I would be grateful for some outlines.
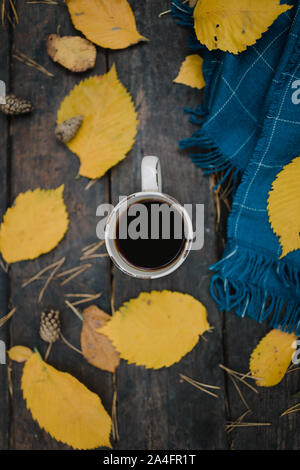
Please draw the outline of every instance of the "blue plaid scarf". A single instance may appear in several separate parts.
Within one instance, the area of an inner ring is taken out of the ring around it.
[[[209,51],[198,42],[193,32],[189,46],[203,56],[203,72],[206,84],[204,104],[188,111],[191,121],[199,127],[191,137],[180,141],[180,148],[192,148],[191,158],[206,174],[223,170],[226,177],[231,171],[240,176],[240,183],[235,191],[227,229],[227,244],[222,259],[211,268],[214,272],[211,284],[211,293],[221,311],[234,310],[239,317],[248,316],[260,322],[268,319],[271,326],[286,331],[300,333],[300,250],[295,250],[280,260],[281,246],[269,223],[267,208],[267,200],[272,183],[281,169],[300,154],[300,106],[292,103],[292,94],[296,91],[292,86],[295,80],[300,80],[300,13],[299,0],[283,2],[294,5],[292,9],[282,14],[254,45],[238,55],[217,51]],[[193,28],[193,9],[177,0],[172,0],[172,13],[179,24]]]

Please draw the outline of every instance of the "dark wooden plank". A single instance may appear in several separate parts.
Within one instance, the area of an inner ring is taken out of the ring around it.
[[[272,423],[272,427],[257,427],[237,428],[228,435],[229,447],[234,450],[295,450],[300,448],[299,436],[297,430],[299,426],[299,415],[296,413],[280,418],[280,414],[285,410],[299,401],[291,396],[300,390],[299,372],[295,371],[287,374],[278,386],[268,388],[256,386],[255,382],[251,380],[251,384],[255,386],[259,393],[258,395],[239,382],[237,383],[251,411],[243,420],[247,422],[259,422]],[[251,353],[258,343],[271,328],[267,323],[260,324],[249,318],[238,318],[234,312],[227,312],[223,314],[224,348],[224,355],[225,365],[236,371],[245,372],[249,371],[249,361]],[[226,386],[228,399],[227,416],[228,421],[235,421],[246,409],[239,396],[229,376],[225,372]],[[218,234],[218,257],[221,258],[226,235],[226,227],[228,212],[226,205],[221,201],[221,219],[220,230]]]
[[[129,298],[135,297],[142,291],[169,289],[190,293],[206,305],[210,322],[214,327],[214,333],[208,336],[208,342],[200,341],[193,351],[177,364],[167,369],[154,371],[122,363],[118,371],[118,409],[120,433],[119,449],[225,449],[227,444],[224,429],[225,418],[223,389],[218,400],[206,395],[186,383],[180,383],[178,372],[205,382],[223,386],[223,376],[217,365],[222,359],[221,325],[219,315],[208,291],[209,279],[207,268],[215,259],[214,207],[208,179],[202,177],[201,171],[195,168],[186,154],[178,152],[177,139],[190,135],[192,128],[183,114],[183,106],[195,107],[202,95],[195,90],[172,83],[185,55],[189,53],[187,46],[188,32],[177,27],[169,14],[159,20],[158,13],[169,8],[169,1],[154,2],[131,1],[139,29],[151,41],[122,51],[109,54],[109,64],[115,63],[121,80],[132,94],[139,112],[139,132],[135,146],[126,159],[112,170],[112,199],[115,204],[120,195],[129,194],[140,189],[140,165],[142,157],[147,154],[159,155],[161,159],[164,191],[175,197],[183,203],[205,203],[205,248],[201,251],[192,252],[183,266],[170,276],[153,281],[135,280],[124,275],[115,268],[114,273],[116,307]]]
[[[150,40],[150,44],[141,44],[124,51],[109,54],[110,65],[115,62],[121,79],[133,95],[139,111],[140,127],[136,144],[127,159],[112,170],[112,198],[115,203],[119,195],[134,192],[140,188],[140,162],[144,154],[158,154],[161,158],[165,191],[185,203],[205,203],[206,247],[200,252],[192,253],[180,270],[169,277],[150,282],[132,280],[114,269],[116,308],[125,300],[137,296],[142,290],[167,289],[187,292],[202,300],[208,309],[209,321],[215,328],[212,335],[206,335],[209,342],[200,341],[196,348],[179,363],[168,369],[152,371],[122,363],[117,375],[120,449],[200,449],[227,448],[225,432],[224,376],[217,366],[220,361],[237,370],[248,371],[250,352],[268,329],[248,319],[238,319],[231,312],[224,316],[224,339],[221,319],[208,293],[209,279],[206,267],[216,260],[215,211],[208,181],[177,148],[177,139],[191,134],[192,129],[182,114],[183,105],[194,107],[200,98],[199,92],[172,83],[182,59],[189,51],[185,45],[189,33],[176,27],[171,18],[166,16],[159,20],[156,15],[169,7],[169,2],[132,2],[139,28]],[[13,61],[12,91],[32,99],[37,109],[32,116],[13,119],[11,123],[11,172],[6,170],[8,119],[0,114],[1,187],[0,212],[4,212],[7,203],[6,178],[11,175],[11,203],[19,192],[39,186],[49,188],[65,183],[65,198],[71,217],[71,225],[67,236],[55,251],[33,262],[18,263],[10,268],[10,286],[6,285],[6,275],[0,271],[0,315],[8,312],[7,292],[11,291],[11,302],[18,310],[11,324],[11,343],[38,347],[43,355],[46,346],[38,336],[40,310],[46,307],[59,307],[62,313],[63,333],[74,345],[79,346],[80,321],[64,306],[63,293],[73,291],[104,291],[98,305],[110,311],[110,263],[106,260],[94,261],[94,268],[65,288],[61,288],[57,282],[50,286],[40,307],[37,302],[40,282],[21,290],[21,282],[45,266],[65,255],[67,268],[79,263],[81,247],[95,240],[96,205],[108,200],[108,178],[104,178],[88,191],[84,191],[86,180],[75,180],[79,161],[52,137],[55,118],[60,101],[85,74],[76,76],[51,63],[45,51],[45,41],[48,34],[55,32],[58,24],[62,25],[62,34],[74,33],[65,6],[19,5],[21,23],[13,33],[16,47],[55,73],[54,80]],[[296,413],[284,418],[279,417],[280,413],[294,402],[291,395],[300,389],[298,372],[291,372],[276,388],[259,389],[259,396],[240,386],[253,413],[246,420],[272,422],[272,427],[239,429],[229,434],[229,443],[232,449],[300,449],[297,427],[299,418]],[[64,445],[57,443],[35,424],[25,406],[20,389],[21,366],[13,363],[13,392],[12,409],[9,403],[6,368],[0,365],[1,412],[0,417],[0,449],[14,447],[18,449],[67,449]],[[53,348],[49,362],[58,368],[70,372],[101,396],[107,409],[111,408],[112,376],[90,366],[76,353],[70,350],[60,341]],[[219,400],[208,397],[188,384],[179,382],[178,372],[223,387]],[[8,80],[9,61],[7,32],[0,29],[0,79]],[[245,410],[230,380],[226,379],[229,401],[228,419],[235,419]],[[103,73],[106,69],[105,55],[99,51],[96,72]],[[9,344],[9,324],[0,329],[0,338]],[[222,352],[222,341],[225,341],[225,358]]]
[[[101,299],[95,302],[105,310],[109,310],[110,300],[110,265],[108,259],[96,260],[92,261],[93,267],[83,275],[63,287],[56,281],[52,283],[46,293],[41,305],[36,301],[42,285],[41,281],[21,289],[22,280],[29,278],[42,268],[66,255],[65,268],[78,265],[82,247],[96,240],[96,206],[106,200],[106,178],[104,178],[87,191],[84,190],[88,180],[82,178],[76,179],[79,166],[79,160],[55,139],[54,132],[56,113],[61,101],[77,82],[89,74],[72,74],[51,61],[46,52],[46,39],[49,34],[56,32],[57,26],[61,25],[60,34],[75,34],[66,7],[62,2],[59,6],[39,4],[30,5],[20,1],[19,10],[21,21],[14,33],[14,44],[16,48],[35,60],[56,75],[53,79],[16,61],[13,62],[13,89],[16,94],[30,98],[37,108],[32,115],[13,120],[11,128],[12,150],[12,165],[11,197],[13,201],[19,192],[38,187],[47,188],[55,188],[64,182],[65,186],[64,196],[70,217],[70,225],[67,235],[54,251],[34,261],[16,263],[10,269],[13,305],[18,309],[12,324],[12,343],[38,348],[43,355],[47,347],[39,337],[39,319],[42,308],[54,307],[61,309],[63,334],[75,346],[80,347],[80,338],[81,322],[64,304],[64,294],[69,292],[103,292]],[[13,364],[13,381],[14,385],[12,445],[17,449],[67,449],[65,445],[56,442],[34,422],[25,405],[20,388],[21,366]],[[112,379],[111,375],[92,367],[76,352],[71,350],[60,340],[54,345],[49,358],[49,363],[61,370],[67,371],[79,379],[90,389],[100,395],[106,408],[110,413],[112,397]],[[101,74],[105,71],[105,54],[99,50],[96,69],[91,72]]]
[[[8,129],[9,119],[0,112],[0,183],[1,187],[0,200],[0,209],[1,219],[6,209],[7,201],[7,177],[8,149]],[[8,448],[9,442],[9,411],[10,407],[9,402],[7,378],[7,369],[4,365],[0,363],[0,392],[1,402],[0,425],[0,449],[4,449]],[[8,89],[9,84],[9,36],[8,28],[3,28],[0,24],[0,80],[4,81]],[[8,313],[7,290],[7,277],[3,270],[4,269],[0,269],[0,317]],[[7,347],[9,344],[9,323],[0,328],[0,341],[4,342]]]
[[[287,373],[280,384],[274,387],[257,387],[260,394],[256,394],[239,384],[248,404],[252,411],[244,420],[250,422],[271,422],[273,426],[267,427],[239,428],[230,434],[231,446],[235,450],[242,449],[257,450],[261,449],[284,450],[291,449],[295,450],[300,448],[300,439],[298,431],[299,425],[299,413],[294,413],[283,417],[279,415],[285,410],[299,401],[291,396],[300,390],[300,381],[298,371]],[[238,319],[233,312],[228,312],[225,317],[225,340],[226,362],[228,366],[235,370],[244,372],[249,370],[249,358],[252,351],[260,340],[271,328],[266,324],[262,325],[248,318]],[[230,413],[230,419],[234,420],[240,416],[245,409],[231,383],[228,386]]]

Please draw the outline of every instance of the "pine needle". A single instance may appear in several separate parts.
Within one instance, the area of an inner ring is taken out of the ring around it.
[[[237,375],[241,374],[242,375],[240,375],[242,379],[251,378],[249,379],[257,380],[256,377],[254,377],[252,376],[250,371],[247,371],[249,372],[243,374],[240,373]]]
[[[115,312],[115,281],[114,277],[112,277],[111,282],[111,296],[110,300],[111,312],[113,316]]]
[[[60,336],[64,343],[70,348],[82,355],[82,351],[77,348],[70,343],[63,335],[64,334],[60,333]]]
[[[294,405],[283,412],[280,416],[281,417],[282,417],[291,413],[295,412],[300,411],[300,403],[298,403]]]
[[[102,241],[94,242],[94,243],[83,248],[82,251],[85,255],[89,255],[92,254],[106,242],[104,240],[100,240]]]
[[[101,297],[102,293],[103,292],[98,292],[100,293],[92,294],[66,294],[65,297],[74,298],[80,298],[80,300],[73,302],[72,303],[73,306],[79,305],[83,303],[89,302],[97,299]]]
[[[169,10],[166,10],[158,14],[158,18],[160,18],[165,15],[171,13],[171,9],[167,9]]]
[[[98,180],[96,179],[92,179],[94,180],[90,180],[86,186],[85,189],[86,191],[90,189]]]
[[[243,377],[245,377],[245,374],[238,372],[235,371],[221,364],[219,364],[219,367],[227,372],[228,374],[233,376],[239,381],[245,385],[253,391],[258,394],[259,393],[257,389],[248,383]],[[248,376],[247,377],[248,379],[252,378],[254,377]],[[256,378],[255,379],[256,381]]]
[[[93,265],[89,264],[86,264],[84,265],[78,266],[78,267],[71,276],[67,277],[64,281],[61,282],[61,286],[65,285],[66,284],[83,273]]]
[[[9,272],[8,271],[8,265],[5,263],[0,259],[0,266],[5,273]]]
[[[220,390],[220,387],[201,383],[184,375],[180,373],[179,372],[179,376],[184,380],[189,383],[196,388],[216,398],[218,398],[218,395],[206,389],[208,388],[212,389],[216,389]]]
[[[53,343],[49,343],[49,344],[46,351],[44,358],[44,361],[47,362],[49,356]]]
[[[226,429],[230,428],[230,427],[234,428],[241,427],[257,427],[268,426],[272,426],[272,423],[267,423],[269,422],[264,423],[260,422],[252,422],[254,423],[246,422],[237,423],[233,422],[231,422],[226,425]]]
[[[299,412],[300,411],[300,407],[295,409],[288,411],[290,412],[286,412],[286,413],[281,416],[283,416],[297,412]]]
[[[66,305],[70,308],[81,321],[83,321],[83,317],[81,313],[79,311],[72,303],[67,300],[65,300]]]
[[[241,400],[247,409],[247,410],[251,410],[250,409],[243,395],[234,378],[232,375],[229,375],[230,378],[237,392],[241,399]]]
[[[13,0],[9,0],[9,3],[13,12],[16,23],[19,24],[19,20],[15,5],[14,4]]]
[[[7,368],[8,378],[8,387],[10,396],[13,397],[13,390],[12,373],[12,367],[8,366]]]
[[[55,5],[59,5],[59,3],[55,1],[51,0],[41,0],[39,1],[27,1],[26,4],[42,4]]]
[[[81,261],[90,259],[103,258],[110,256],[106,253],[103,254],[95,254],[87,256],[82,256],[80,259]]]
[[[15,23],[12,19],[9,13],[7,12],[6,11],[6,16],[9,22],[14,29],[15,27]]]
[[[13,308],[8,314],[1,318],[0,319],[0,328],[13,316],[16,310],[16,308]]]
[[[237,424],[241,423],[246,416],[247,415],[252,411],[249,409],[247,409],[237,420],[233,422],[233,424]],[[227,432],[228,433],[229,433],[235,428],[231,425],[227,425],[225,428]]]
[[[96,294],[77,293],[68,293],[64,295],[66,296],[64,297],[69,297],[73,298],[71,297],[84,298],[88,298]]]
[[[14,22],[7,11],[6,10],[6,0],[2,0],[1,9],[1,20],[2,26],[5,26],[5,17],[6,15],[9,21],[12,25],[13,27],[15,26]],[[14,19],[16,24],[19,24],[19,19],[17,11],[13,0],[8,0],[8,2],[10,6],[10,8],[13,14]]]
[[[44,268],[34,275],[33,277],[26,281],[21,284],[22,288],[26,287],[26,286],[35,281],[39,279],[40,279],[43,274],[51,269],[56,267],[62,260],[63,259],[65,260],[65,258],[63,258],[61,259]]]
[[[212,174],[210,180],[210,188],[213,193],[215,201],[216,213],[216,230],[218,233],[221,217],[221,208],[219,192],[220,192],[220,186],[216,186],[218,187],[215,189],[214,189],[217,183],[216,176],[215,174]]]
[[[94,242],[90,244],[85,246],[86,247],[83,247],[81,251],[83,252],[87,252],[85,251],[89,250],[97,245],[99,242]]]
[[[86,266],[84,265],[78,265],[78,266],[71,268],[68,269],[56,275],[58,276],[55,277],[59,278],[67,276],[67,275],[77,271],[81,269],[83,267],[81,266]]]
[[[93,301],[101,297],[102,293],[100,291],[100,293],[93,295],[88,298],[84,298],[80,300],[73,302],[72,305],[74,306],[89,302]]]
[[[296,367],[295,369],[295,367],[291,367],[288,371],[287,369],[287,373],[289,373],[295,371],[300,370],[300,367]]]
[[[2,0],[1,11],[1,20],[2,26],[5,26],[5,12],[6,0]]]
[[[203,383],[196,381],[196,380],[184,375],[184,374],[179,373],[180,377],[184,379],[185,380],[189,379],[188,380],[206,388],[214,389],[217,390],[221,390],[221,387]]]
[[[40,292],[38,299],[39,304],[40,303],[46,290],[48,286],[55,276],[55,275],[64,263],[66,258],[64,257],[56,264],[58,265],[54,268],[49,276]]]
[[[116,377],[116,373],[114,373],[113,376],[113,387],[114,393],[113,391],[112,410],[112,434],[114,441],[118,441],[119,439],[118,425],[117,416],[117,390]]]
[[[105,241],[104,240],[100,240],[102,241],[97,242],[88,248],[81,250],[83,251],[83,255],[80,258],[80,260],[85,260],[93,258],[100,258],[108,256],[108,254],[107,253],[101,254],[96,254],[95,252],[104,245]]]
[[[15,50],[13,54],[13,57],[20,62],[23,63],[28,66],[37,70],[46,75],[50,77],[54,77],[54,74],[53,74],[49,72],[42,66],[32,59],[28,57],[23,53],[17,50]]]
[[[223,365],[220,364],[218,365],[229,373],[231,372],[233,374],[238,376],[242,379],[248,378],[246,379],[252,379],[256,381],[257,380],[264,380],[261,378],[257,377],[253,377],[250,372],[250,371],[246,373],[242,373],[237,371],[235,371]]]
[[[158,18],[160,18],[165,15],[171,13],[171,9],[169,9],[167,10],[162,12],[158,14]],[[189,0],[185,0],[181,3],[183,4],[187,3]]]

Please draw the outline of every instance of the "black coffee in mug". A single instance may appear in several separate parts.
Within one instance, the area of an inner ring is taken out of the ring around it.
[[[173,206],[161,200],[149,199],[145,199],[128,206],[126,211],[121,214],[118,219],[116,229],[116,247],[121,256],[130,264],[139,269],[152,270],[156,270],[166,267],[176,261],[183,251],[187,241],[184,230],[184,220],[181,213]]]

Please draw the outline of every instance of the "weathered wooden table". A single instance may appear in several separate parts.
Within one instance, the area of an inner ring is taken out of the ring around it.
[[[121,51],[106,51],[99,48],[96,67],[90,74],[104,74],[115,62],[120,79],[132,94],[139,114],[139,132],[134,146],[128,157],[89,189],[84,190],[88,181],[84,178],[76,179],[79,160],[54,138],[56,113],[61,101],[74,85],[89,74],[72,74],[50,60],[46,52],[45,42],[49,34],[54,33],[60,24],[60,34],[76,34],[65,5],[28,4],[22,0],[17,0],[20,23],[16,28],[0,28],[0,79],[4,80],[11,92],[31,99],[37,109],[31,116],[11,118],[0,115],[0,158],[1,180],[0,206],[1,216],[19,193],[37,187],[52,188],[65,183],[65,198],[71,220],[67,236],[54,251],[34,261],[13,264],[7,273],[0,272],[0,312],[3,317],[14,305],[17,309],[11,321],[0,329],[0,338],[9,346],[19,344],[38,348],[44,355],[46,347],[38,335],[41,309],[49,307],[60,308],[64,336],[79,348],[81,323],[64,303],[64,295],[69,292],[104,292],[97,304],[107,312],[111,312],[111,299],[117,308],[125,300],[136,296],[142,291],[169,289],[190,293],[206,305],[210,324],[214,326],[213,334],[206,334],[207,342],[201,339],[193,351],[177,364],[167,369],[154,371],[130,365],[122,360],[114,381],[112,375],[92,367],[77,353],[59,341],[52,348],[49,363],[74,375],[90,389],[100,395],[107,410],[111,412],[113,392],[117,391],[119,438],[113,445],[119,449],[296,449],[300,447],[297,413],[280,418],[281,412],[296,402],[290,396],[300,389],[298,372],[289,373],[279,386],[254,393],[241,385],[243,394],[252,412],[245,420],[251,422],[270,422],[273,426],[238,428],[226,435],[225,424],[239,417],[245,408],[229,377],[218,366],[219,362],[241,372],[247,372],[250,352],[268,328],[247,319],[238,319],[232,314],[220,315],[209,293],[209,266],[220,256],[219,243],[215,230],[215,207],[209,179],[202,176],[185,153],[178,150],[177,139],[190,135],[194,128],[183,114],[183,106],[195,107],[201,98],[200,91],[171,83],[184,57],[189,53],[187,43],[189,32],[175,25],[169,14],[158,19],[159,12],[169,9],[169,0],[130,0],[140,32],[151,40]],[[108,258],[92,260],[93,267],[63,288],[56,280],[48,288],[41,305],[37,302],[42,280],[22,289],[21,282],[49,264],[66,255],[66,267],[78,266],[82,247],[96,240],[96,207],[105,201],[115,203],[120,195],[132,193],[140,188],[140,163],[144,154],[158,154],[161,159],[165,191],[184,203],[205,203],[205,247],[200,251],[192,252],[182,267],[170,276],[154,281],[140,281],[129,278],[113,267]],[[25,405],[20,387],[22,364],[0,365],[0,449],[65,449],[69,447],[55,441],[35,423]],[[208,396],[180,379],[178,373],[221,387],[218,399]],[[13,59],[13,47],[34,59],[56,75],[53,79]],[[12,368],[13,390],[9,393],[8,368]]]

